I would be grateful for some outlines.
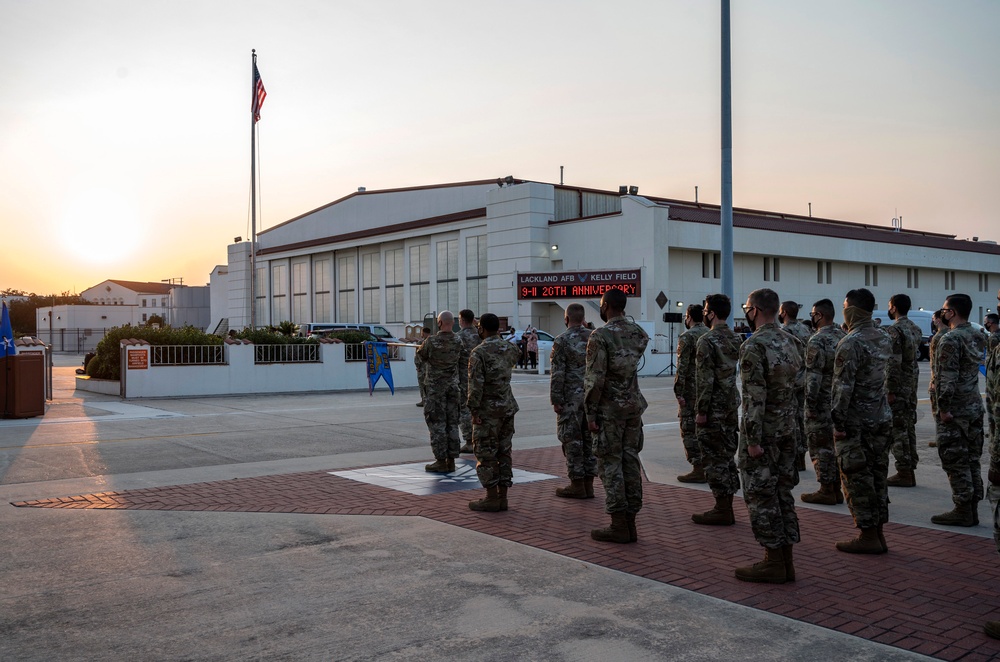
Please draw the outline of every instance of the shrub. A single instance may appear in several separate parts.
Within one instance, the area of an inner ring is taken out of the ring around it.
[[[335,338],[341,340],[345,343],[350,344],[361,343],[376,339],[373,335],[365,331],[355,330],[336,330],[323,334],[329,338]]]
[[[96,347],[94,356],[87,368],[87,374],[95,378],[119,380],[121,375],[121,359],[120,342],[124,339],[136,339],[143,340],[153,345],[220,345],[224,341],[221,337],[209,334],[188,325],[180,329],[168,328],[155,329],[148,327],[126,326],[110,328]]]

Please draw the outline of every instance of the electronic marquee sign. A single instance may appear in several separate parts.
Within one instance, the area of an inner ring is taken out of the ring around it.
[[[558,272],[521,273],[517,274],[517,299],[522,300],[547,299],[586,299],[599,298],[610,289],[615,288],[621,289],[629,297],[639,297],[641,292],[641,269],[636,269],[622,270]]]

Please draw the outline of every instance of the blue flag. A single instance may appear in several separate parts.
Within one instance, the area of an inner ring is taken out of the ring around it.
[[[6,302],[2,302],[2,313],[0,313],[0,341],[2,341],[2,348],[0,348],[0,356],[12,356],[16,354],[16,348],[14,344],[14,336],[12,327]]]
[[[375,385],[380,378],[383,378],[389,387],[392,394],[394,395],[394,387],[389,360],[388,347],[385,342],[379,342],[369,341],[365,343],[367,357],[368,377],[370,388],[370,396],[373,391]]]

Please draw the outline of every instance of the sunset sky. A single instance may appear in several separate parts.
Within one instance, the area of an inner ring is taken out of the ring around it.
[[[107,278],[149,281],[183,277],[185,284],[205,284],[235,235],[249,236],[250,58],[254,47],[267,93],[259,126],[262,208],[258,228],[269,227],[366,186],[370,190],[506,176],[558,183],[561,164],[568,184],[615,190],[621,184],[639,185],[640,194],[692,199],[697,184],[702,202],[720,202],[719,2],[713,0],[444,2],[364,1],[178,1],[0,0],[0,287],[45,293],[82,290]],[[734,206],[806,214],[811,201],[814,216],[888,225],[898,212],[907,227],[1000,241],[1000,224],[995,203],[1000,173],[1000,3],[996,0],[734,0],[733,10]]]

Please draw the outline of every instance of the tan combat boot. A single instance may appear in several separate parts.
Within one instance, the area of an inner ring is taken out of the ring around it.
[[[785,564],[783,548],[773,549],[765,548],[765,559],[750,566],[736,568],[735,573],[736,578],[742,581],[761,583],[783,584],[788,581]]]
[[[900,469],[897,473],[887,479],[887,485],[895,487],[915,487],[916,485],[914,471],[909,469]]]
[[[583,499],[588,498],[584,480],[573,478],[569,486],[556,488],[555,492],[558,497],[577,499]]]
[[[503,508],[503,503],[499,495],[498,486],[493,486],[487,487],[487,495],[485,498],[469,502],[469,508],[474,511],[487,512],[500,512]]]
[[[825,505],[836,505],[843,502],[843,498],[839,493],[839,485],[825,483],[820,485],[820,489],[816,492],[812,493],[804,493],[800,495],[800,499],[805,503],[809,503]]]
[[[433,473],[448,473],[450,470],[448,464],[448,459],[439,459],[431,464],[425,465],[425,471]]]
[[[456,470],[455,459],[450,457],[447,460],[447,465],[448,473],[454,472]]]
[[[795,572],[793,564],[793,545],[789,544],[781,547],[784,560],[786,579],[787,582],[795,582]]]
[[[878,531],[877,527],[861,528],[859,535],[855,538],[851,540],[837,542],[835,546],[840,551],[853,554],[881,554],[886,553],[887,548],[883,548],[882,544],[878,536]]]
[[[698,483],[702,484],[707,483],[707,478],[704,472],[703,466],[699,464],[695,464],[690,472],[686,474],[677,475],[677,481],[684,483]]]
[[[588,476],[584,478],[584,484],[587,498],[593,498],[595,497],[593,484],[594,482],[594,476]]]
[[[731,525],[735,524],[735,519],[732,506],[733,500],[733,495],[729,495],[724,497],[716,497],[715,501],[715,505],[712,509],[701,514],[692,514],[692,521],[697,524],[710,525]]]
[[[626,519],[628,527],[630,542],[637,542],[636,513],[626,513]]]
[[[591,536],[594,540],[603,542],[626,543],[631,542],[626,512],[616,512],[611,514],[611,525],[603,529],[595,529],[591,531]]]
[[[952,511],[938,515],[933,516],[931,519],[932,523],[941,525],[970,527],[976,525],[976,516],[973,512],[971,503],[964,503],[962,504],[957,504]]]
[[[883,523],[879,523],[877,527],[877,536],[880,544],[884,553],[886,553],[889,551],[883,530]]]
[[[498,497],[500,501],[501,508],[499,509],[502,511],[507,511],[508,509],[507,492],[508,494],[508,486],[504,484],[500,484],[498,487]]]

